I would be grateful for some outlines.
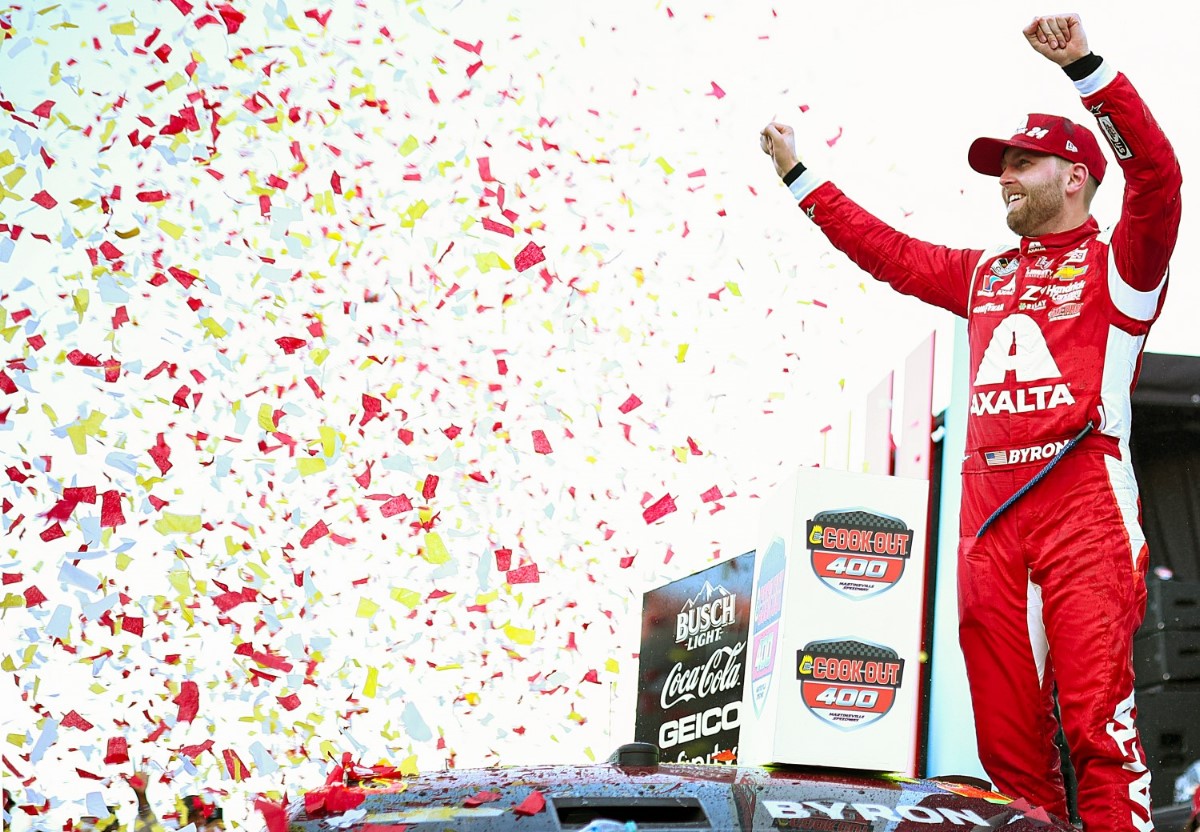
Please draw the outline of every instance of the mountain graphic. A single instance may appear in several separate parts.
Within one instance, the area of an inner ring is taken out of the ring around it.
[[[688,600],[683,606],[682,611],[690,610],[697,605],[709,602],[714,596],[718,595],[724,597],[732,595],[720,585],[714,587],[710,582],[705,581],[704,585],[695,597]]]

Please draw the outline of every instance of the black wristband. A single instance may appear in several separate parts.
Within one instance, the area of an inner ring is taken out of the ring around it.
[[[1062,67],[1064,71],[1072,81],[1079,81],[1091,75],[1095,70],[1099,68],[1103,61],[1102,57],[1090,52],[1087,56],[1076,60]]]
[[[788,186],[789,186],[795,181],[807,170],[803,164],[799,162],[783,176],[783,183]]]

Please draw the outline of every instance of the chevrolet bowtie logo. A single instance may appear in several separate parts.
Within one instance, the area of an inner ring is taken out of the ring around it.
[[[1061,267],[1055,271],[1054,276],[1057,279],[1067,281],[1073,280],[1087,272],[1089,266],[1085,266],[1080,267],[1070,266],[1065,266]]]

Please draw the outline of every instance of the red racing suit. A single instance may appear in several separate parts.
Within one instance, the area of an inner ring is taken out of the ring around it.
[[[1119,222],[1103,233],[1093,219],[1070,231],[1029,239],[988,251],[951,249],[919,241],[895,231],[807,169],[789,186],[801,207],[836,246],[873,277],[967,319],[971,375],[960,526],[959,571],[960,638],[970,683],[981,762],[999,788],[1066,816],[1051,693],[1056,682],[1062,722],[1078,777],[1079,811],[1089,832],[1151,828],[1148,769],[1134,724],[1132,639],[1144,616],[1147,554],[1135,479],[1129,462],[1130,394],[1137,377],[1145,337],[1161,309],[1180,218],[1181,172],[1170,144],[1129,81],[1106,62],[1076,85],[1118,160],[1126,182]],[[981,524],[1091,421],[1095,429],[977,539]]]

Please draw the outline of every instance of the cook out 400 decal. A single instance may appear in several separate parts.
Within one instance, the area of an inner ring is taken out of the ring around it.
[[[894,586],[902,576],[911,553],[914,533],[903,520],[863,508],[820,512],[807,522],[806,546],[810,550],[813,569],[819,579],[838,594],[856,600],[874,596]]]
[[[892,648],[849,638],[809,642],[797,655],[797,677],[801,684],[802,698],[806,707],[821,720],[844,730],[858,729],[879,720],[891,710],[903,681],[904,662]]]

